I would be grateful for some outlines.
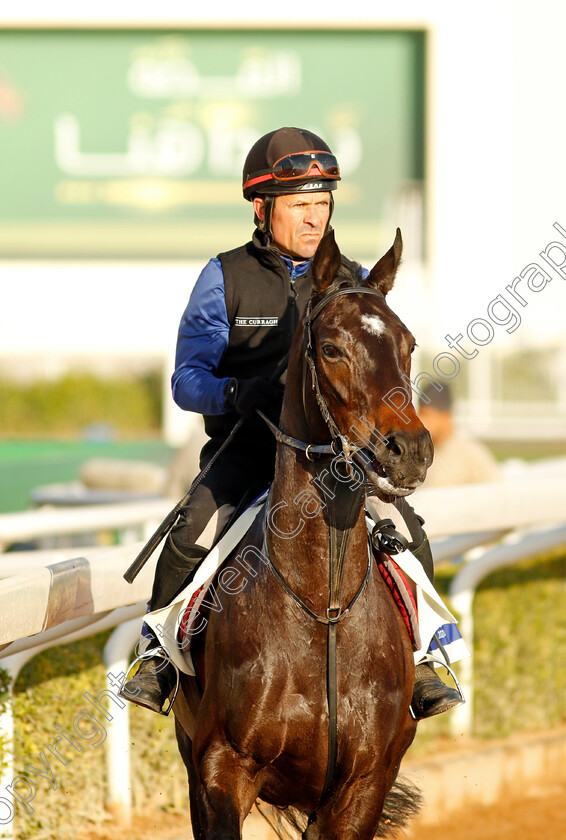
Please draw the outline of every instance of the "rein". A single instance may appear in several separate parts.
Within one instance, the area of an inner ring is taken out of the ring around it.
[[[345,556],[354,515],[362,490],[360,486],[354,491],[348,487],[349,506],[343,522],[337,522],[337,505],[329,505],[328,514],[331,519],[329,526],[330,554],[329,585],[329,604],[325,615],[318,615],[289,587],[272,561],[264,538],[264,553],[273,576],[287,595],[311,618],[327,627],[327,693],[328,715],[328,755],[326,773],[318,807],[322,805],[330,790],[335,774],[337,758],[337,625],[348,615],[368,583],[371,575],[373,554],[371,546],[368,541],[368,557],[365,575],[353,598],[343,610],[340,605],[340,594]],[[348,437],[342,434],[332,416],[320,388],[316,367],[312,331],[312,323],[332,300],[347,294],[370,294],[383,299],[383,295],[377,290],[367,287],[330,287],[314,308],[310,298],[304,320],[304,356],[311,374],[312,384],[319,409],[332,439],[331,444],[311,444],[286,434],[262,412],[256,409],[257,413],[263,418],[278,442],[303,452],[307,459],[312,462],[318,457],[343,455],[349,465],[362,447],[351,443]],[[303,365],[303,411],[306,417],[305,403],[307,366]],[[307,828],[303,834],[304,839],[309,826],[316,821],[316,810],[309,814]],[[356,459],[363,468],[365,462],[358,455]]]

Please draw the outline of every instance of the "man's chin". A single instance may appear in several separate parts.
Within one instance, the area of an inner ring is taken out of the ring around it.
[[[293,261],[298,262],[309,260],[313,258],[318,246],[318,242],[317,245],[309,248],[303,247],[296,251],[292,251],[289,249],[278,248],[275,246],[279,252]]]
[[[294,247],[284,246],[273,239],[272,246],[284,255],[295,261],[302,261],[313,258],[315,253],[322,238],[322,234],[318,235],[300,236],[292,243]]]
[[[301,243],[300,247],[297,251],[299,258],[304,259],[312,259],[315,254],[321,239],[321,237],[320,237],[310,239],[303,243]]]

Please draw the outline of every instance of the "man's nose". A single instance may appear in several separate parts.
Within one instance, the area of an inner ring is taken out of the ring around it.
[[[316,208],[308,208],[305,213],[304,217],[304,221],[308,224],[315,226],[320,223],[320,219],[319,215],[315,209]]]

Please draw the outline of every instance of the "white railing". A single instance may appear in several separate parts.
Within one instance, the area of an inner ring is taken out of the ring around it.
[[[111,530],[131,535],[138,530],[138,542],[111,548],[58,548],[48,551],[16,552],[0,554],[0,662],[15,679],[21,667],[38,651],[78,639],[106,628],[116,627],[106,646],[104,660],[110,680],[124,672],[139,633],[153,577],[157,550],[131,586],[121,576],[172,504],[167,499],[153,502],[30,512],[0,516],[0,543]],[[473,644],[473,599],[478,583],[493,570],[557,546],[566,545],[566,469],[563,462],[524,468],[496,484],[422,490],[413,495],[412,505],[424,517],[437,562],[471,552],[451,584],[452,607],[461,615],[461,628],[470,648]],[[111,709],[106,746],[110,808],[126,820],[131,812],[128,742],[128,705]],[[473,707],[472,660],[463,660],[461,681],[469,702],[451,715],[456,732],[470,732]],[[9,710],[0,724],[5,735],[11,737],[12,722]],[[3,780],[9,785],[12,770],[9,759]],[[0,830],[7,837],[11,827],[7,822]],[[115,683],[109,682],[107,687],[116,694]],[[139,528],[145,538],[139,541]]]
[[[502,482],[416,491],[410,502],[425,520],[425,527],[430,538],[435,562],[459,558],[469,552],[467,560],[452,580],[449,593],[451,605],[460,617],[460,630],[469,647],[473,650],[474,636],[473,603],[478,585],[492,572],[538,554],[566,545],[566,507],[563,500],[566,487],[566,459],[554,459],[528,465],[518,462],[508,463]],[[453,711],[450,718],[453,735],[471,735],[473,723],[473,657],[460,661],[459,678],[467,703]]]
[[[0,515],[0,547],[4,548],[14,543],[49,537],[59,537],[108,531],[127,532],[131,529],[142,529],[142,536],[150,532],[153,523],[159,523],[173,506],[170,500],[163,499],[118,504],[104,504],[92,506],[74,506],[66,508],[41,508],[36,510]]]

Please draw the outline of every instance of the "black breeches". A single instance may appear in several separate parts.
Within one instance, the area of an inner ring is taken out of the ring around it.
[[[217,513],[236,507],[246,492],[253,487],[257,496],[267,487],[273,478],[274,464],[273,452],[259,451],[250,446],[244,448],[239,446],[228,448],[217,460],[192,495],[187,505],[182,510],[165,543],[157,564],[150,605],[152,610],[158,609],[170,603],[189,581],[199,563],[209,550],[217,534],[218,528],[214,521]],[[201,459],[201,465],[210,459],[210,448],[206,446]],[[223,523],[219,518],[218,525]]]

